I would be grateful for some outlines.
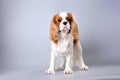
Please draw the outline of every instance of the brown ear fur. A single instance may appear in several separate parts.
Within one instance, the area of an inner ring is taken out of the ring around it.
[[[49,33],[50,37],[50,40],[57,44],[59,37],[59,30],[58,26],[56,22],[56,19],[57,15],[55,15],[52,20],[50,25],[50,29]]]
[[[74,14],[69,13],[72,17],[71,27],[70,34],[73,38],[73,40],[74,46],[79,40],[79,33],[77,23],[73,15]]]

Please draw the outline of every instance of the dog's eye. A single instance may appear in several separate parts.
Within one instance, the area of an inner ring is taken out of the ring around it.
[[[57,21],[58,22],[59,22],[60,24],[61,20],[59,17]]]
[[[66,20],[70,22],[71,22],[71,18],[67,17]]]

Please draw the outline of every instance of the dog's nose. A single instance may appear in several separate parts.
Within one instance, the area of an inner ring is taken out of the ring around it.
[[[67,22],[65,21],[62,23],[65,25],[67,25]]]

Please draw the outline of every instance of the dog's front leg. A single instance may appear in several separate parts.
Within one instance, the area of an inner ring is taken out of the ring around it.
[[[47,74],[55,74],[55,69],[54,71],[55,67],[55,64],[56,56],[54,52],[52,50],[51,53],[51,57],[49,69],[44,72]]]
[[[64,73],[67,74],[72,74],[73,72],[71,69],[71,65],[72,55],[68,55],[66,58],[66,63]]]

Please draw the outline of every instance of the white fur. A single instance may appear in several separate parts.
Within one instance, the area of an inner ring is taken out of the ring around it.
[[[73,39],[69,34],[68,36],[67,31],[63,32],[60,33],[60,38],[57,43],[56,45],[55,43],[51,41],[51,46],[52,44],[51,49],[51,57],[49,69],[45,71],[47,74],[54,74],[55,72],[55,61],[57,57],[60,57],[62,61],[61,65],[56,68],[57,70],[60,69],[58,70],[64,69],[64,73],[67,74],[71,74],[73,72],[71,67],[73,67],[71,66],[75,64],[74,63],[78,65],[79,68],[83,70],[87,70],[88,68],[84,63],[82,55],[82,49],[79,41],[75,46],[73,43]],[[61,15],[63,19],[63,21],[67,21],[65,20],[65,16],[68,15],[64,12],[65,13],[60,13],[60,17]],[[61,27],[63,26],[61,25],[60,25]],[[68,26],[69,28],[69,25]]]
[[[60,27],[60,31],[61,31],[66,27],[68,30],[67,31],[71,30],[70,29],[70,25],[68,21],[66,19],[67,13],[66,12],[62,12],[63,13],[60,13],[61,18],[62,16],[62,20],[59,27]],[[64,25],[63,22],[66,21],[67,23],[67,25]]]

